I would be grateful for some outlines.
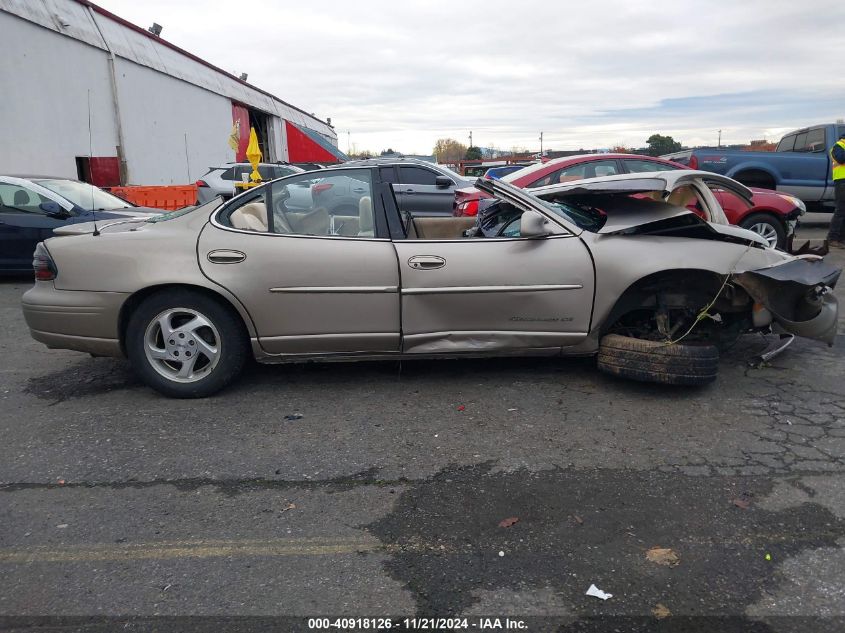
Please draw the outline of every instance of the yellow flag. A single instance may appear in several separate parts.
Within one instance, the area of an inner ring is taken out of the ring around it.
[[[249,143],[246,152],[246,156],[253,168],[253,170],[250,175],[251,181],[257,181],[262,179],[257,169],[258,164],[262,157],[255,129],[251,126],[250,131]]]
[[[238,120],[233,123],[233,127],[230,135],[228,139],[228,143],[233,151],[237,152],[239,146],[240,140],[240,120]]]

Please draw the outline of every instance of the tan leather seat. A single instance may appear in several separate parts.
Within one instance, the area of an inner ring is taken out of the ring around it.
[[[418,239],[459,239],[463,238],[463,232],[476,224],[476,217],[422,217],[413,219],[415,231]]]
[[[683,185],[672,192],[667,199],[667,203],[679,207],[686,208],[687,206],[696,204],[698,200],[695,191],[689,185]]]
[[[334,230],[335,234],[348,237],[356,237],[359,233],[359,217],[350,215],[334,215]]]
[[[374,237],[374,219],[372,201],[370,196],[362,196],[359,202],[359,230],[357,234],[358,236],[367,237]]]
[[[329,234],[330,224],[330,217],[328,211],[321,207],[300,215],[288,214],[287,216],[292,225],[292,232],[297,234],[310,235],[317,235],[324,236]]]
[[[230,221],[233,227],[237,229],[266,232],[268,229],[267,212],[266,205],[262,202],[251,202],[235,210],[230,217]]]

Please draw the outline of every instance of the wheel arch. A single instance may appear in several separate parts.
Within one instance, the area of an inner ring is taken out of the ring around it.
[[[753,186],[775,190],[777,186],[778,176],[774,171],[767,166],[755,164],[750,164],[746,163],[737,167],[728,174],[728,176],[747,186]]]
[[[598,329],[599,336],[606,334],[615,323],[624,315],[642,305],[643,301],[652,296],[656,290],[674,287],[682,288],[692,286],[706,289],[709,293],[711,287],[714,294],[724,281],[724,276],[710,270],[694,268],[678,268],[654,272],[644,276],[631,284],[618,298]]]
[[[126,332],[131,315],[138,306],[147,298],[162,291],[180,289],[194,291],[213,299],[231,311],[236,315],[243,326],[247,336],[251,338],[256,336],[254,325],[250,316],[242,304],[235,298],[227,293],[201,285],[182,283],[163,283],[146,287],[130,295],[121,306],[118,318],[118,334],[121,351],[126,355]]]
[[[759,214],[767,216],[779,222],[782,226],[786,227],[786,221],[782,213],[772,207],[764,206],[755,206],[745,211],[737,216],[737,224],[743,221],[750,216]]]

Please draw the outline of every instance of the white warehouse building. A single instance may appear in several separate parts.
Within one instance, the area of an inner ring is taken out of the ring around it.
[[[5,88],[0,104],[2,150],[0,154],[0,174],[34,174],[78,178],[101,186],[186,184],[199,179],[210,166],[243,159],[251,126],[256,128],[265,162],[338,162],[346,157],[337,150],[337,135],[329,120],[324,121],[175,46],[148,31],[126,21],[87,0],[0,0],[0,84]],[[235,152],[228,143],[235,129],[239,147]]]

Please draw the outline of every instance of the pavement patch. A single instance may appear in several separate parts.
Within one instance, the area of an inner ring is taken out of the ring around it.
[[[393,578],[404,583],[415,599],[418,615],[458,615],[474,611],[478,602],[491,593],[506,592],[522,595],[531,588],[555,591],[559,610],[567,610],[584,618],[650,616],[655,604],[664,604],[674,615],[683,617],[728,616],[743,619],[747,607],[780,582],[779,563],[801,553],[834,546],[845,534],[845,522],[822,505],[807,502],[771,511],[754,505],[742,510],[731,502],[740,495],[753,499],[763,498],[772,491],[772,479],[748,477],[704,477],[645,471],[557,469],[545,471],[493,472],[489,464],[445,469],[430,479],[407,486],[389,514],[368,526],[368,530],[390,548],[386,568]],[[681,559],[677,566],[659,566],[647,561],[644,553],[652,547],[673,548]],[[592,582],[614,596],[604,603],[582,595]],[[520,521],[505,531],[498,524],[502,516],[520,516]],[[431,545],[423,550],[412,545],[424,541]]]

